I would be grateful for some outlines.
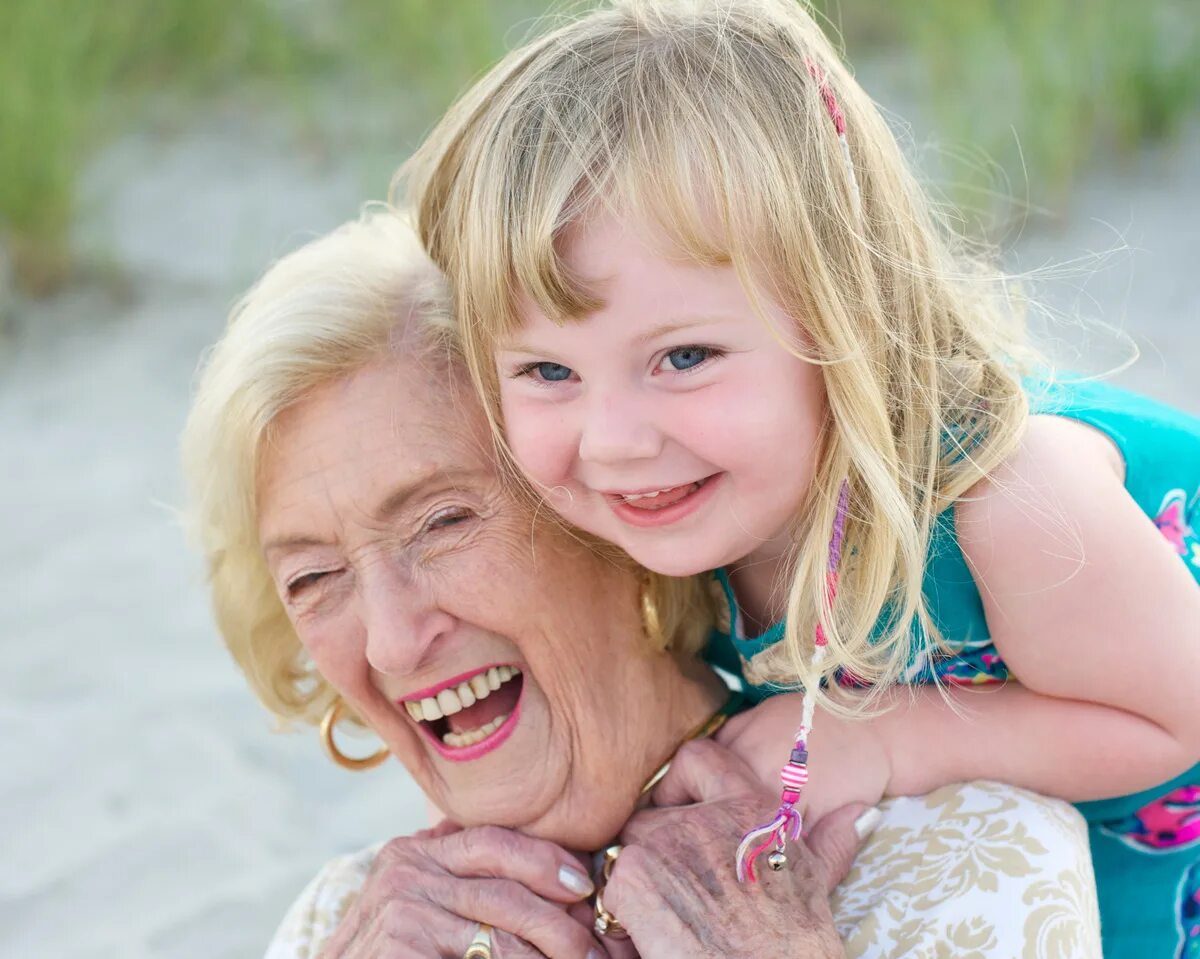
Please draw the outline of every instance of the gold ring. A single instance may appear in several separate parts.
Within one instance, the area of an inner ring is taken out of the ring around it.
[[[611,876],[612,869],[622,849],[621,845],[617,844],[605,848],[603,855],[603,862],[594,901],[594,930],[599,935],[614,939],[626,939],[630,936],[616,917],[604,907],[602,897],[603,892]]]
[[[486,923],[480,923],[477,932],[463,955],[463,959],[492,959],[492,945],[491,938],[492,926]]]

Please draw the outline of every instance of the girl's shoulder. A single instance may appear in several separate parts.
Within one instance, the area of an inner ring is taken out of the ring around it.
[[[1071,424],[1084,426],[1106,438],[1122,459],[1124,481],[1131,494],[1148,510],[1153,505],[1141,500],[1155,493],[1164,480],[1195,478],[1200,484],[1200,418],[1155,399],[1132,392],[1102,380],[1065,380],[1031,381],[1026,383],[1030,412],[1030,438],[1034,443],[1045,433],[1069,434]]]
[[[974,485],[955,506],[955,527],[958,543],[977,583],[1021,583],[1027,586],[1058,584],[1071,579],[1090,555],[1094,538],[1088,531],[1105,526],[1117,513],[1142,513],[1125,488],[1126,462],[1122,451],[1110,435],[1082,421],[1061,415],[1031,415],[1022,438],[1012,454],[985,478]]]
[[[1073,540],[1073,529],[1109,522],[1114,512],[1136,510],[1153,518],[1160,512],[1164,496],[1181,489],[1189,496],[1200,487],[1200,419],[1164,403],[1099,380],[1045,377],[1026,380],[1030,414],[1020,441],[1008,459],[977,484],[954,507],[955,526],[962,550],[973,564],[982,550],[1002,551],[1006,541],[1019,548],[1063,537]]]
[[[1136,649],[1147,634],[1172,633],[1171,621],[1184,622],[1195,615],[1197,575],[1187,576],[1186,559],[1167,534],[1156,512],[1165,491],[1190,497],[1200,484],[1200,432],[1194,441],[1184,414],[1173,419],[1179,431],[1171,449],[1153,449],[1154,434],[1130,438],[1158,409],[1156,404],[1123,420],[1104,421],[1103,407],[1092,419],[1076,415],[1083,407],[1051,415],[1032,415],[1017,447],[1004,463],[972,488],[954,508],[957,541],[976,588],[992,641],[1016,674],[1026,681],[1049,637],[1058,649],[1076,648],[1080,656],[1103,637],[1118,637]],[[1171,421],[1173,412],[1163,407],[1162,422]]]

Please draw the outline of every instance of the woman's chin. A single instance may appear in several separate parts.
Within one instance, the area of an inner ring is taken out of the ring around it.
[[[464,825],[496,825],[521,829],[549,814],[564,790],[569,774],[569,762],[553,760],[557,752],[545,734],[538,697],[522,696],[521,701],[501,726],[479,740],[460,745],[434,741],[430,735],[422,735],[427,765],[434,773],[437,787],[430,796],[452,819]]]
[[[595,851],[615,841],[633,811],[633,807],[571,810],[563,803],[559,803],[544,816],[519,828],[524,833],[553,842],[568,850],[581,851]]]

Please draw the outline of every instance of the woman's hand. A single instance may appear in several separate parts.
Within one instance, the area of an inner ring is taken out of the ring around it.
[[[769,818],[778,801],[739,757],[715,742],[703,740],[684,744],[654,796],[655,806],[634,815],[621,835],[622,848],[603,895],[605,907],[624,925],[638,953],[658,959],[677,957],[748,957],[803,956],[821,959],[845,955],[832,918],[828,893],[846,874],[862,842],[854,824],[874,825],[865,805],[848,806],[827,816],[805,841],[789,844],[785,869],[775,873],[759,862],[757,884],[738,884],[733,856],[743,833]],[[618,942],[609,949],[616,956],[629,955]]]
[[[575,858],[554,844],[499,827],[480,827],[457,830],[445,824],[425,833],[393,840],[381,849],[364,886],[320,956],[324,959],[395,959],[399,957],[462,956],[482,922],[492,925],[493,959],[520,959],[544,956],[554,959],[583,959],[597,947],[589,928],[568,915],[567,907],[590,894],[593,885]]]

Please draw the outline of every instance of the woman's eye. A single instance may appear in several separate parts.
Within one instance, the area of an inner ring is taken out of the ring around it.
[[[472,511],[464,507],[447,507],[434,513],[426,523],[426,529],[433,530],[442,529],[461,524],[471,519],[474,515]]]
[[[298,576],[287,582],[286,587],[286,591],[289,596],[297,596],[306,588],[315,584],[321,579],[328,575],[329,571],[322,570],[305,573]]]
[[[569,379],[573,374],[573,370],[563,365],[551,362],[539,362],[525,365],[517,371],[517,376],[526,376],[537,381],[547,383],[563,382]]]
[[[719,355],[718,351],[708,347],[694,346],[689,346],[675,349],[666,353],[659,365],[659,370],[665,372],[681,372],[697,367],[709,359]]]

